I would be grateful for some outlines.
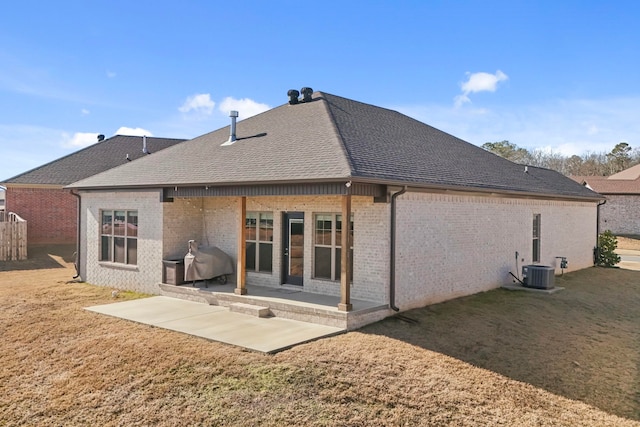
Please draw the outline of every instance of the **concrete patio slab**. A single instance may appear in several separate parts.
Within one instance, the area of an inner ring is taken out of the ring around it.
[[[538,293],[545,294],[551,294],[562,291],[566,288],[563,287],[556,287],[549,289],[542,289],[527,287],[517,284],[511,285],[503,285],[501,288],[509,290],[522,291]]]
[[[238,346],[265,353],[274,353],[308,341],[345,332],[345,329],[274,317],[262,318],[244,314],[230,312],[228,308],[162,296],[146,298],[89,307],[86,310],[192,335],[211,340]]]

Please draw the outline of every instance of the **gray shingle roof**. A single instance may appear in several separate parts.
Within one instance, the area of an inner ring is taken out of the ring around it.
[[[221,146],[229,137],[229,127],[222,128],[140,160],[134,165],[125,165],[71,185],[75,188],[115,188],[193,185],[212,185],[283,182],[350,180],[427,187],[441,187],[489,191],[530,193],[551,196],[597,199],[599,195],[554,171],[529,166],[527,174],[524,168],[453,136],[394,111],[316,91],[312,102],[281,106],[239,122],[237,128],[238,141],[228,146]]]
[[[142,151],[143,143],[143,138],[138,136],[127,136],[117,135],[90,146],[6,180],[5,184],[66,185],[81,180],[129,162],[126,159],[127,153],[132,161],[133,160],[146,156]],[[178,139],[146,137],[147,150],[153,154],[185,140]]]

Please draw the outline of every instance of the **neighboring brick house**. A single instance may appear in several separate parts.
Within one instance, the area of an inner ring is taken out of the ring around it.
[[[509,272],[517,273],[517,265],[539,263],[560,268],[556,257],[567,257],[569,271],[592,266],[596,235],[596,212],[601,196],[554,171],[516,164],[397,112],[321,92],[309,94],[299,103],[295,91],[289,103],[194,139],[142,160],[69,185],[81,195],[80,276],[89,283],[163,294],[163,258],[186,252],[188,239],[221,248],[236,261],[235,294],[244,295],[247,285],[261,285],[286,291],[293,289],[340,297],[337,311],[350,312],[351,298],[377,303],[380,308],[363,322],[367,323],[405,310],[510,284]],[[112,231],[120,224],[129,224],[131,235]]]
[[[572,179],[605,196],[607,201],[599,207],[599,230],[603,231],[608,230],[617,235],[640,235],[640,180],[640,165],[636,165],[613,175],[607,176],[573,176]]]
[[[17,176],[5,180],[2,184],[6,189],[6,210],[17,213],[28,222],[27,240],[29,245],[36,244],[74,244],[77,239],[77,198],[63,187],[69,184],[145,156],[143,152],[143,137],[117,135],[106,140],[102,135],[95,144]],[[145,139],[147,153],[154,153],[185,140],[147,137]]]

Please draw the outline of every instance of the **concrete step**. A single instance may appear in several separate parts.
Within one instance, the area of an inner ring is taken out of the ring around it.
[[[250,315],[262,318],[271,316],[271,312],[269,307],[260,306],[251,304],[243,303],[233,303],[229,305],[229,311],[233,312]]]

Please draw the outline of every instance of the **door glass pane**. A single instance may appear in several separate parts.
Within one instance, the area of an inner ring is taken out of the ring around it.
[[[303,276],[304,237],[304,225],[302,220],[292,219],[290,222],[289,245],[289,275],[294,276]]]

